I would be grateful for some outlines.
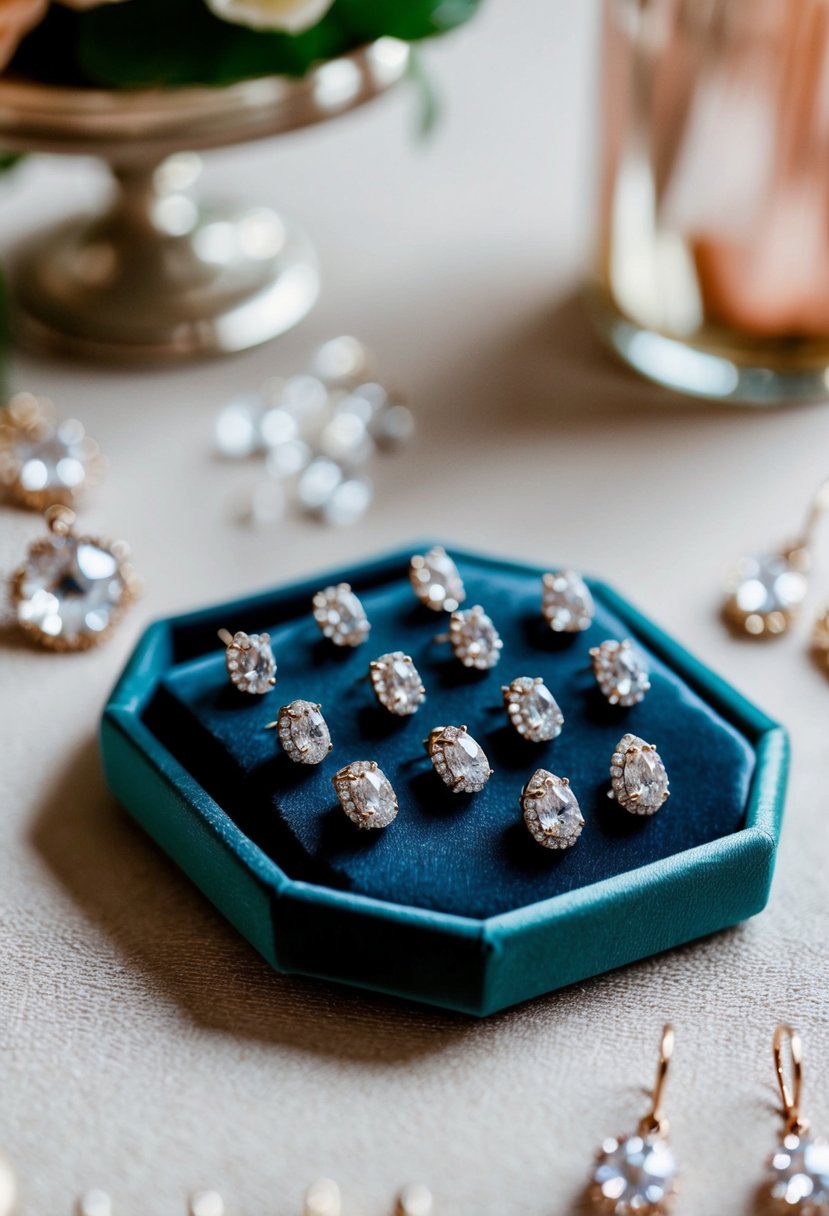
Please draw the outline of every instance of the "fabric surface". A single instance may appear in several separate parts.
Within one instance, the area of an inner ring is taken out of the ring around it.
[[[644,1110],[663,1020],[675,1022],[678,1042],[665,1096],[676,1150],[685,1167],[676,1216],[747,1216],[778,1130],[770,1035],[782,1016],[799,1025],[804,1043],[804,1103],[815,1130],[829,1131],[829,1085],[826,729],[829,682],[808,656],[809,618],[829,592],[829,528],[819,531],[812,596],[794,633],[767,646],[732,641],[719,620],[721,578],[734,557],[781,543],[798,529],[809,492],[827,473],[827,406],[754,412],[676,400],[624,372],[597,346],[575,297],[590,237],[596,5],[550,0],[489,0],[477,22],[428,51],[445,112],[432,145],[411,142],[412,100],[404,93],[322,129],[208,156],[203,193],[245,195],[300,217],[318,246],[326,283],[317,310],[284,342],[228,361],[137,373],[18,359],[14,383],[52,395],[64,416],[79,416],[109,458],[107,479],[85,502],[83,522],[129,540],[147,591],[105,649],[74,657],[38,654],[4,631],[0,656],[0,1140],[21,1168],[26,1216],[56,1216],[92,1184],[111,1190],[120,1216],[181,1216],[187,1191],[212,1185],[225,1194],[229,1216],[299,1215],[304,1186],[323,1173],[341,1182],[345,1216],[391,1216],[395,1188],[418,1176],[433,1187],[439,1216],[570,1216],[601,1139],[634,1126]],[[553,559],[597,572],[792,731],[792,778],[774,888],[768,910],[743,926],[479,1022],[275,974],[110,799],[101,776],[94,733],[103,703],[148,620],[250,592],[395,547],[413,535],[450,536],[459,544],[545,564]],[[260,475],[252,464],[228,467],[211,458],[212,419],[221,402],[271,376],[299,370],[316,341],[353,331],[377,349],[380,374],[406,392],[420,424],[411,449],[376,463],[377,503],[358,528],[335,532],[297,518],[257,532],[234,523],[235,495]],[[95,163],[34,158],[2,186],[0,236],[4,252],[29,233],[103,199],[108,183]],[[0,516],[0,565],[8,571],[42,527],[33,516],[4,508]]]

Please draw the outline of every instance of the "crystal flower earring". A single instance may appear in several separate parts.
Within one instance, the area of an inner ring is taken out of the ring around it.
[[[640,1122],[635,1132],[606,1139],[598,1151],[589,1191],[598,1209],[614,1216],[664,1216],[677,1189],[678,1164],[668,1141],[668,1123],[662,1108],[662,1100],[667,1073],[674,1046],[674,1030],[669,1024],[663,1028],[657,1072],[650,1109]]]
[[[808,1122],[802,1118],[800,1109],[802,1086],[802,1053],[800,1037],[788,1024],[779,1024],[775,1030],[773,1038],[773,1060],[782,1106],[783,1127],[780,1144],[769,1158],[767,1192],[769,1199],[782,1210],[802,1216],[823,1216],[829,1209],[829,1144],[826,1140],[809,1135]],[[784,1062],[784,1045],[788,1046],[792,1079],[791,1090],[786,1080]]]
[[[808,592],[808,577],[811,569],[814,532],[819,521],[829,508],[829,478],[820,485],[811,502],[803,528],[798,538],[775,552],[743,557],[733,568],[727,580],[723,612],[726,623],[738,633],[754,638],[779,636],[789,631]]]
[[[49,535],[30,544],[24,561],[11,576],[9,591],[11,606],[21,629],[36,643],[54,651],[81,651],[98,645],[109,636],[139,591],[140,583],[128,561],[129,551],[127,544],[89,535],[77,535],[74,531],[75,513],[66,506],[52,506],[44,513]]]

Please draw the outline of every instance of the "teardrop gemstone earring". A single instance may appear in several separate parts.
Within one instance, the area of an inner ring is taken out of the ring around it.
[[[676,1159],[668,1141],[668,1123],[662,1108],[663,1093],[674,1044],[674,1030],[669,1024],[663,1028],[656,1079],[650,1109],[640,1121],[635,1132],[606,1139],[598,1152],[590,1189],[591,1197],[598,1210],[616,1216],[664,1216],[677,1189],[678,1168]]]
[[[798,1216],[824,1216],[829,1210],[829,1142],[810,1135],[808,1122],[801,1115],[802,1069],[802,1053],[800,1037],[788,1024],[782,1023],[775,1030],[773,1038],[773,1060],[782,1106],[783,1125],[780,1143],[769,1159],[768,1197],[781,1212],[794,1213]],[[786,1067],[784,1063],[784,1044],[788,1047],[789,1065],[792,1081],[790,1089],[786,1079]]]

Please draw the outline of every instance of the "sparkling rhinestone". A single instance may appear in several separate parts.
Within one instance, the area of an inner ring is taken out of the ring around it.
[[[538,769],[524,788],[520,799],[526,826],[535,840],[546,848],[555,849],[565,849],[573,845],[581,833],[584,821],[578,802],[567,780],[563,779],[544,769]]]
[[[724,611],[725,618],[732,626],[753,636],[774,636],[785,632],[806,596],[808,588],[806,573],[809,556],[802,550],[795,550],[791,555],[771,554],[743,558],[735,567],[728,582]]]
[[[400,651],[395,651],[381,656],[370,663],[370,678],[375,694],[382,705],[394,715],[405,716],[415,713],[425,698],[425,690],[421,678],[411,657]]]
[[[342,583],[335,586],[329,586],[315,595],[312,602],[314,619],[325,637],[330,639],[335,645],[355,647],[365,641],[370,631],[370,625],[363,605],[348,583]]]
[[[275,684],[276,664],[270,643],[270,636],[266,633],[249,635],[243,632],[237,632],[226,649],[225,660],[229,677],[239,691],[256,695],[262,695],[270,691]]]
[[[374,490],[372,482],[366,478],[349,478],[338,485],[323,508],[322,515],[326,522],[335,526],[344,527],[354,524],[365,514],[372,502]]]
[[[458,793],[471,793],[481,791],[492,774],[487,757],[481,747],[468,732],[466,726],[436,727],[431,733],[426,745],[436,772],[452,791]]]
[[[321,762],[328,754],[332,747],[329,730],[319,704],[299,699],[281,707],[279,711],[276,725],[280,745],[292,761],[307,765],[315,765]]]
[[[611,759],[611,794],[625,811],[639,815],[651,815],[660,809],[669,796],[669,781],[663,761],[654,747],[635,735],[627,734],[619,741]]]
[[[492,621],[479,604],[469,609],[453,611],[449,628],[449,639],[456,656],[464,666],[484,670],[491,668],[498,663],[503,643]]]
[[[508,685],[501,688],[510,723],[522,737],[532,742],[542,742],[554,739],[560,734],[565,719],[554,697],[540,677],[517,677]]]
[[[612,705],[630,707],[642,701],[650,686],[646,667],[628,639],[621,641],[609,640],[590,650],[596,679],[603,694]]]
[[[664,1203],[675,1193],[678,1168],[673,1152],[664,1137],[634,1134],[625,1137],[608,1139],[603,1145],[594,1171],[593,1180],[596,1191],[608,1210],[616,1216],[656,1216],[664,1211]]]
[[[791,1210],[804,1216],[824,1216],[829,1210],[829,1143],[821,1139],[793,1134],[785,1137],[770,1161],[771,1179],[769,1189],[770,1197],[787,1210]]]
[[[361,829],[376,829],[386,827],[394,820],[398,812],[398,804],[392,786],[376,762],[357,761],[341,769],[332,779],[338,799],[347,816]]]
[[[12,577],[11,596],[19,624],[38,642],[53,649],[85,649],[101,640],[120,617],[132,597],[127,570],[116,551],[105,541],[67,534],[51,536],[30,546],[26,560]]]
[[[578,632],[587,629],[591,624],[594,614],[594,603],[590,592],[581,575],[571,570],[546,573],[542,579],[542,612],[550,627],[555,632]]]
[[[99,479],[104,464],[97,445],[86,437],[82,424],[74,419],[56,423],[52,403],[25,393],[15,395],[0,413],[0,478],[7,486],[14,500],[28,508],[42,510],[54,504],[72,505],[87,486]]]
[[[424,555],[416,555],[411,559],[409,575],[411,584],[415,594],[422,604],[435,611],[455,611],[465,598],[465,589],[456,564],[441,546],[435,546]]]

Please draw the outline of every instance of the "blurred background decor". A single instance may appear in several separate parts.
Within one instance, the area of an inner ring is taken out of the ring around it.
[[[829,191],[825,171],[829,118],[829,7],[819,0],[604,0],[603,155],[601,174],[601,231],[595,303],[599,325],[619,354],[642,373],[666,385],[701,396],[763,404],[826,396],[829,373]]]
[[[345,113],[396,85],[411,68],[410,42],[459,25],[474,12],[478,0],[192,0],[76,0],[12,0],[0,16],[0,145],[10,153],[31,151],[100,156],[111,166],[118,187],[110,209],[103,215],[71,220],[22,249],[12,269],[11,291],[17,334],[28,347],[108,361],[170,360],[246,349],[286,331],[310,310],[318,293],[318,271],[312,246],[302,231],[271,209],[246,203],[198,204],[190,194],[200,168],[195,152],[283,133]]]

